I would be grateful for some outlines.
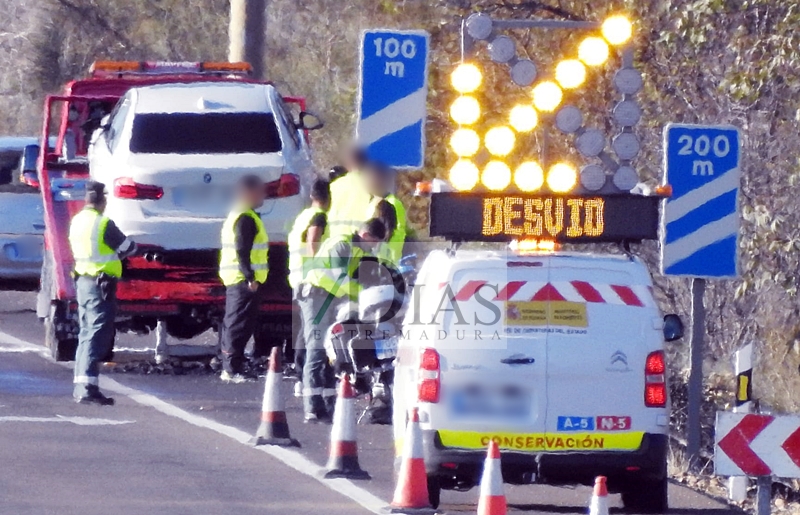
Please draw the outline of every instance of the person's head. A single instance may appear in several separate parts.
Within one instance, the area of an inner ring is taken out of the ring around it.
[[[237,187],[237,201],[252,209],[256,209],[262,206],[265,198],[265,189],[263,180],[256,175],[251,174],[240,177]]]
[[[328,211],[330,207],[330,184],[328,181],[321,179],[317,179],[312,185],[310,197],[314,205],[326,211]]]
[[[394,174],[393,170],[377,162],[370,162],[364,169],[363,175],[365,187],[370,194],[374,196],[384,196],[393,190]]]
[[[95,209],[102,214],[106,206],[105,184],[91,180],[86,183],[86,188],[85,199],[86,205]]]
[[[362,170],[368,165],[368,157],[363,147],[356,145],[352,145],[345,150],[342,161],[345,169],[349,171],[358,170]]]
[[[371,218],[361,225],[361,226],[357,232],[360,241],[359,244],[364,251],[371,251],[380,243],[386,240],[386,228],[383,222],[377,218]]]
[[[388,240],[396,229],[398,224],[396,210],[394,206],[391,203],[384,199],[379,202],[376,206],[374,217],[382,221],[385,227],[386,239]]]
[[[348,169],[342,165],[335,165],[329,170],[328,175],[328,182],[332,182],[348,173]]]

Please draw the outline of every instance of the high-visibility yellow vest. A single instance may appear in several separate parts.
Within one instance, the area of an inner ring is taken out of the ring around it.
[[[371,217],[371,213],[365,216],[370,204],[371,196],[367,190],[360,172],[354,170],[330,183],[331,199],[331,204],[328,214],[328,221],[325,233],[327,237],[332,238],[351,234],[360,228],[365,221]]]
[[[75,273],[79,275],[96,276],[105,273],[110,276],[118,278],[122,276],[122,264],[115,250],[105,243],[105,233],[110,219],[99,213],[96,209],[87,207],[73,217],[70,225],[69,240],[75,263]]]
[[[313,256],[307,254],[307,247],[305,242],[308,229],[313,218],[317,215],[325,211],[318,207],[310,207],[303,210],[296,218],[287,240],[289,256],[289,284],[294,288],[300,284],[306,275],[304,266]]]
[[[377,206],[380,201],[385,200],[391,204],[395,209],[397,221],[397,227],[391,235],[389,240],[380,245],[379,257],[386,259],[395,264],[399,262],[402,257],[403,249],[407,233],[407,224],[406,211],[403,204],[395,194],[390,194],[383,198],[377,197],[372,199],[368,209],[368,218],[374,217]]]
[[[260,216],[251,209],[235,208],[229,215],[223,225],[221,236],[222,248],[220,254],[220,268],[219,275],[224,285],[229,286],[237,284],[246,280],[239,268],[239,261],[236,249],[235,225],[240,216],[248,216],[253,219],[257,227],[257,231],[250,254],[251,267],[254,272],[255,280],[260,283],[265,283],[268,275],[268,236]]]
[[[361,285],[353,278],[361,261],[366,254],[363,250],[352,243],[353,235],[327,239],[322,245],[313,261],[313,265],[306,276],[306,282],[316,287],[320,288],[337,297],[348,296],[352,299],[357,299],[358,294],[361,290]],[[345,243],[351,249],[348,256],[331,256],[332,249],[339,243]]]

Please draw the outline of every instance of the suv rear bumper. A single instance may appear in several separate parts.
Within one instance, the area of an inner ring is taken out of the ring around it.
[[[596,476],[603,475],[607,477],[609,490],[619,491],[619,486],[634,478],[663,479],[666,475],[666,461],[668,446],[668,435],[645,433],[640,448],[634,451],[605,451],[583,452],[534,453],[503,451],[501,457],[504,482],[518,484],[530,483],[535,476],[537,482],[552,484],[593,484]],[[480,480],[485,452],[480,450],[443,447],[437,430],[423,430],[426,471],[429,475],[440,476],[444,488],[451,479],[455,487],[468,487],[476,485]]]

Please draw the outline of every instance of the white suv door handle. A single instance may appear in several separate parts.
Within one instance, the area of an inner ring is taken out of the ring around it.
[[[529,365],[535,363],[535,358],[529,357],[516,357],[514,358],[510,358],[502,359],[500,363],[511,365]]]

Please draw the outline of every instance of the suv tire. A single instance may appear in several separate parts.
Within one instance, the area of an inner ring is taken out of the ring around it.
[[[668,479],[666,477],[659,479],[641,479],[628,483],[621,492],[622,501],[626,511],[636,513],[657,514],[666,513],[668,509]]]

